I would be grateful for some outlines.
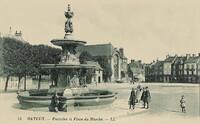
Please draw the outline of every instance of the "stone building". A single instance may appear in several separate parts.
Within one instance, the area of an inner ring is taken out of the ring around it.
[[[145,80],[145,76],[144,72],[145,74],[144,65],[141,61],[142,60],[130,60],[132,61],[128,64],[129,72],[129,76],[131,79],[132,80],[142,82],[146,81]]]
[[[177,55],[173,56],[171,56],[167,55],[166,58],[163,63],[163,81],[166,82],[171,82],[172,78],[172,63],[174,63],[174,62],[177,57]]]
[[[184,66],[184,81],[187,82],[200,82],[200,53],[199,56],[195,56],[195,54],[192,55],[194,56],[189,57],[191,56],[187,55],[189,56],[187,60],[185,61]]]
[[[190,54],[186,54],[186,56],[180,56],[174,55],[176,56],[171,56],[167,55],[166,59],[163,61],[158,61],[154,63],[148,64],[146,64],[145,71],[145,78],[146,82],[192,82],[190,83],[196,82],[200,82],[200,53],[197,57],[194,53],[192,56]]]
[[[103,82],[103,70],[101,66],[100,66],[98,62],[90,61],[86,61],[86,64],[91,65],[95,67],[94,72],[95,75],[92,77],[91,82],[92,83],[99,83]]]
[[[152,63],[148,64],[145,64],[145,82],[152,82],[152,77],[151,70],[152,68],[151,67]]]
[[[111,69],[112,75],[108,78],[112,81],[120,80],[124,78],[126,78],[127,72],[127,58],[125,57],[123,48],[118,49],[114,47],[111,43],[107,43],[109,44],[105,44],[87,45],[78,47],[77,50],[79,52],[87,51],[88,52],[91,54],[94,60],[99,60],[97,59],[105,57],[108,58],[107,61],[108,64]]]
[[[126,80],[128,77],[127,71],[128,67],[127,63],[127,59],[124,54],[124,49],[122,48],[120,48],[119,51],[121,58],[120,56],[121,60],[121,66],[120,64],[121,68],[121,78],[122,80]]]
[[[165,61],[159,61],[157,60],[153,66],[154,69],[153,74],[155,83],[156,82],[163,82],[163,62]]]
[[[172,77],[171,82],[183,82],[184,80],[184,64],[187,59],[188,59],[188,55],[187,57],[185,56],[179,56],[181,57],[177,57],[174,62],[173,64],[172,62],[172,74],[171,79]]]

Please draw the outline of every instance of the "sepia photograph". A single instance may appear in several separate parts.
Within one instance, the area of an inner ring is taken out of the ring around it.
[[[120,124],[127,123],[150,124],[174,124],[178,123],[185,124],[191,123],[195,124],[200,123],[200,6],[200,0],[0,0],[0,122],[7,124],[48,124],[61,123],[76,124],[80,123],[93,124]]]

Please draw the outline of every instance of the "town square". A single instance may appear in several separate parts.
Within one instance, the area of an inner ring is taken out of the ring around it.
[[[69,0],[53,1],[30,1],[20,0],[16,2],[1,0],[1,9],[2,21],[0,25],[0,99],[1,114],[0,121],[7,123],[124,123],[122,122],[141,123],[199,123],[200,109],[200,67],[199,34],[199,9],[197,6],[200,2],[194,0],[190,1],[184,0],[180,2],[179,0],[171,1],[164,0],[160,1],[155,0],[149,1],[144,0],[140,1],[104,1],[93,1],[87,0],[83,2]],[[11,8],[7,12],[3,11],[7,6]]]

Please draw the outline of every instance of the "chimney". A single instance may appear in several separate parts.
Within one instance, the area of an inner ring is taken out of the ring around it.
[[[195,57],[195,54],[192,54],[193,57]]]
[[[191,54],[186,54],[186,58],[189,59],[190,55]]]
[[[10,29],[9,34],[10,36],[12,32],[10,31],[12,30],[10,26]]]
[[[166,55],[166,59],[170,57],[169,55],[170,54]]]
[[[119,51],[123,56],[124,54],[124,49],[122,48],[120,48]]]
[[[134,63],[135,60],[131,60],[131,63]]]
[[[21,29],[19,35],[22,36],[22,34]]]
[[[22,35],[21,31],[18,33],[16,30],[15,36],[21,37]]]
[[[141,60],[139,60],[138,61],[141,65]]]

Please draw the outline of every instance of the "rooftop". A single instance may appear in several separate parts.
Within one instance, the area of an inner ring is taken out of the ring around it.
[[[86,64],[88,64],[96,67],[94,68],[97,70],[103,70],[101,66],[100,66],[98,62],[90,61],[86,61]]]
[[[87,51],[93,56],[112,56],[114,51],[114,48],[112,44],[110,43],[106,44],[102,44],[90,45],[81,46],[77,48],[77,51],[80,52]]]
[[[196,63],[200,60],[200,56],[197,56],[193,57],[188,57],[190,58],[185,61],[186,65],[188,63]]]
[[[164,60],[164,63],[172,63],[175,59],[177,56],[170,56]]]
[[[164,61],[157,61],[154,65],[154,67],[157,67],[162,66]]]

